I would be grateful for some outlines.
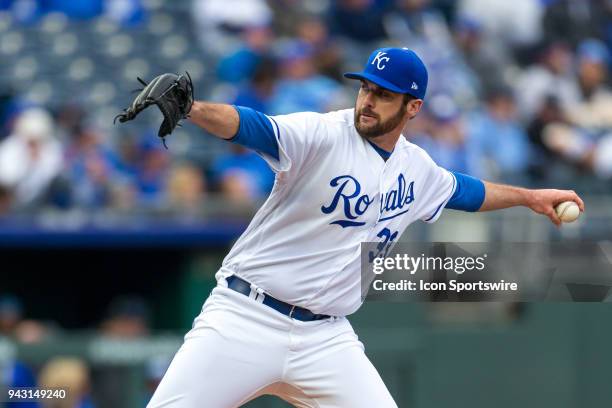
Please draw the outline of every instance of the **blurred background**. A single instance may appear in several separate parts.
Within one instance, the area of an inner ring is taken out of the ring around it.
[[[478,215],[449,211],[433,226],[414,224],[401,239],[411,241],[596,241],[612,245],[612,94],[609,87],[612,39],[612,0],[599,0],[17,0],[0,0],[0,381],[0,385],[70,387],[70,400],[49,406],[67,408],[143,408],[215,282],[213,277],[225,254],[271,189],[274,175],[255,153],[212,138],[188,123],[169,138],[167,151],[156,136],[162,115],[152,108],[131,123],[113,127],[112,118],[130,103],[139,76],[146,80],[165,72],[189,72],[196,84],[195,98],[249,106],[269,114],[352,108],[358,84],[342,79],[342,72],[360,69],[374,48],[393,45],[415,49],[429,67],[430,79],[424,110],[405,130],[407,139],[425,148],[441,166],[489,180],[530,186],[574,189],[585,199],[587,211],[577,222],[558,229],[523,208]],[[525,304],[473,303],[389,304],[370,302],[350,319],[400,407],[611,407],[612,309],[606,304]],[[285,403],[264,397],[250,407],[283,407]],[[26,407],[47,407],[43,404],[4,405]]]

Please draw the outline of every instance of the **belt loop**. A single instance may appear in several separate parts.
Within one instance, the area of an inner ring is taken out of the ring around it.
[[[257,288],[258,290],[257,286],[251,283],[250,286],[251,292],[250,290],[249,297],[255,301],[258,295]]]
[[[263,303],[265,297],[264,292],[265,291],[261,288],[257,287],[256,290],[256,295],[255,300],[261,303]]]
[[[249,299],[250,298],[261,303],[263,303],[264,297],[264,291],[262,288],[258,287],[254,284],[250,284],[251,291],[249,295]]]

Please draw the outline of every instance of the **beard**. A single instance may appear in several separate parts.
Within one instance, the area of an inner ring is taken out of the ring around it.
[[[378,137],[388,133],[400,125],[407,110],[406,104],[402,104],[397,113],[387,120],[383,122],[380,121],[380,117],[370,110],[366,108],[359,111],[355,106],[354,121],[355,127],[358,133],[363,137],[367,139]],[[376,124],[367,126],[361,125],[360,119],[363,114],[366,114],[370,116],[374,116],[378,121]]]

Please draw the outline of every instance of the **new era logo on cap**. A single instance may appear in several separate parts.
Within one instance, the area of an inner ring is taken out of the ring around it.
[[[420,99],[424,98],[427,86],[428,78],[427,70],[424,64],[414,51],[404,48],[382,48],[372,52],[362,72],[352,72],[344,74],[345,77],[353,79],[366,80],[374,83],[381,87],[397,93],[409,94]]]

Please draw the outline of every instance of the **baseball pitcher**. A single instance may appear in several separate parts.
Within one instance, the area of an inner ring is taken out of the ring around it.
[[[533,190],[487,182],[440,168],[422,149],[407,141],[401,133],[407,123],[418,114],[424,102],[428,77],[425,65],[413,51],[401,48],[384,48],[373,51],[362,72],[346,73],[345,77],[361,81],[354,108],[322,114],[305,112],[272,117],[245,107],[194,101],[190,77],[165,74],[154,79],[119,117],[120,121],[130,120],[149,105],[156,104],[165,116],[159,135],[166,137],[184,117],[211,134],[258,151],[277,175],[270,195],[216,272],[217,286],[209,296],[149,404],[148,408],[235,408],[263,394],[275,395],[298,407],[384,408],[397,406],[346,318],[361,306],[360,242],[379,242],[388,249],[411,223],[420,220],[430,223],[436,221],[444,208],[468,211],[487,211],[522,205],[561,224],[553,208],[563,201],[575,201],[584,212],[584,203],[573,191]]]

